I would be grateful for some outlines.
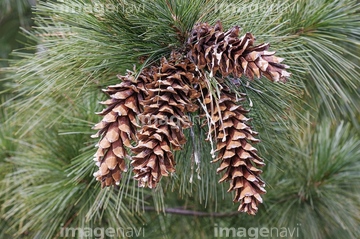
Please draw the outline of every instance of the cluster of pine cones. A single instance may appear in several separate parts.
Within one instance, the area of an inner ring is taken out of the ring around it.
[[[290,75],[286,70],[286,65],[281,64],[282,59],[274,56],[275,52],[267,51],[269,44],[254,45],[255,39],[250,32],[239,38],[239,27],[235,26],[224,33],[221,23],[217,22],[215,26],[204,23],[195,25],[188,37],[186,55],[174,51],[168,59],[163,58],[159,65],[143,69],[137,77],[131,71],[124,76],[119,76],[121,83],[110,86],[104,91],[111,98],[101,103],[107,107],[98,114],[104,117],[93,129],[99,130],[95,136],[100,138],[94,159],[99,169],[94,175],[103,187],[119,184],[122,172],[128,170],[125,159],[129,159],[136,179],[142,187],[155,188],[162,176],[166,176],[175,171],[174,150],[181,150],[186,141],[183,131],[193,125],[187,113],[196,113],[207,119],[209,132],[216,143],[216,157],[212,162],[220,162],[217,172],[224,172],[219,182],[230,181],[229,191],[235,191],[234,202],[240,202],[238,210],[250,214],[255,214],[262,199],[260,195],[265,193],[265,183],[259,176],[262,171],[257,168],[264,165],[263,159],[258,156],[257,151],[251,144],[260,141],[254,137],[258,134],[248,125],[247,110],[238,103],[245,99],[245,93],[239,97],[223,82],[226,77],[238,78],[242,76],[252,79],[264,76],[272,81],[285,82]],[[218,90],[211,89],[210,79],[215,79]]]

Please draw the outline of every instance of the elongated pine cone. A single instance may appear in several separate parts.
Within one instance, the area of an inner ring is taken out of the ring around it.
[[[122,82],[120,84],[109,86],[104,92],[110,96],[111,98],[101,103],[107,106],[103,111],[97,114],[104,116],[102,120],[92,128],[99,131],[93,137],[102,137],[97,145],[98,149],[94,156],[94,160],[99,168],[94,174],[97,180],[101,182],[102,187],[119,184],[122,172],[127,170],[126,165],[125,158],[127,155],[126,147],[131,148],[131,140],[135,140],[135,136],[138,126],[136,116],[141,113],[142,109],[139,103],[146,95],[145,83],[147,83],[149,72],[144,72],[136,79],[130,72],[125,76],[118,76]]]
[[[285,69],[289,66],[280,63],[284,60],[275,56],[275,52],[267,51],[269,47],[269,43],[265,43],[255,46],[254,45],[255,38],[251,33],[247,33],[239,39],[239,34],[240,30],[238,26],[235,26],[226,32],[223,32],[222,24],[218,21],[214,27],[206,23],[198,24],[194,27],[187,42],[189,50],[188,57],[201,69],[206,67],[211,72],[210,75],[214,75],[219,71],[223,77],[230,75],[237,77],[244,75],[252,80],[255,76],[259,79],[262,75],[272,81],[278,81],[285,82],[290,75]]]
[[[222,162],[216,172],[225,172],[219,182],[230,181],[230,187],[228,192],[235,191],[234,202],[240,202],[239,211],[254,215],[258,209],[258,204],[263,202],[260,195],[265,193],[265,184],[259,176],[261,172],[256,166],[263,166],[264,162],[257,154],[257,150],[250,144],[260,141],[253,136],[258,134],[247,124],[248,119],[245,115],[249,112],[240,105],[236,103],[244,98],[237,99],[235,94],[230,92],[224,85],[221,91],[219,99],[216,99],[209,94],[203,99],[208,111],[211,115],[214,125],[209,129],[212,134],[216,136],[217,142],[217,147],[215,151],[218,157],[211,162]],[[217,100],[218,106],[215,105]]]
[[[135,179],[139,180],[139,186],[153,188],[157,185],[162,176],[166,176],[175,171],[174,167],[175,163],[173,154],[171,150],[179,150],[186,141],[182,130],[191,126],[191,122],[186,113],[195,111],[199,108],[191,101],[201,95],[192,86],[199,82],[199,77],[195,71],[195,65],[187,59],[179,60],[172,59],[168,61],[164,58],[161,63],[161,66],[152,71],[155,72],[151,81],[146,84],[149,94],[145,100],[141,101],[144,111],[138,116],[143,126],[138,133],[139,144],[132,149],[134,155],[131,164],[134,167]]]

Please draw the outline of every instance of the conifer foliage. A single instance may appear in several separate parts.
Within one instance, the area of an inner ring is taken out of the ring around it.
[[[173,51],[169,59],[163,58],[159,64],[143,69],[137,78],[133,73],[119,77],[121,83],[108,87],[105,91],[111,98],[101,103],[108,107],[98,114],[105,117],[93,128],[99,130],[95,137],[100,136],[95,161],[99,169],[94,175],[103,187],[119,184],[122,172],[127,168],[125,158],[129,157],[138,184],[142,187],[155,188],[162,176],[166,176],[175,171],[174,150],[180,150],[186,141],[183,131],[193,125],[188,113],[199,114],[207,120],[210,134],[215,140],[217,157],[213,162],[221,161],[217,172],[225,172],[219,182],[230,181],[229,191],[235,191],[234,202],[240,202],[239,211],[254,215],[258,209],[258,204],[262,202],[261,194],[265,193],[265,182],[258,176],[262,171],[256,167],[264,165],[263,159],[257,155],[257,150],[251,145],[259,140],[253,137],[258,133],[253,131],[247,122],[249,119],[245,116],[247,112],[239,102],[246,99],[244,93],[240,99],[223,82],[229,76],[238,78],[244,75],[251,80],[264,76],[274,82],[285,82],[290,75],[285,69],[289,67],[280,63],[284,60],[274,56],[275,52],[268,52],[269,43],[254,45],[255,38],[250,32],[239,38],[239,27],[235,26],[224,33],[220,20],[213,27],[206,23],[196,24],[190,33],[185,49]]]
[[[16,39],[27,48],[14,50],[0,73],[0,238],[124,238],[122,233],[99,235],[99,229],[134,229],[147,238],[193,238],[234,237],[250,228],[278,228],[258,236],[262,238],[288,237],[322,239],[360,239],[360,139],[360,60],[359,53],[360,31],[360,5],[358,0],[252,0],[84,0],[66,1],[44,0],[0,0],[0,46],[7,54],[15,45],[14,34],[19,23],[11,20],[27,13],[23,6],[37,2],[32,11],[33,26],[16,34]],[[291,79],[287,71],[287,65],[291,66]],[[256,218],[246,215],[256,213]]]

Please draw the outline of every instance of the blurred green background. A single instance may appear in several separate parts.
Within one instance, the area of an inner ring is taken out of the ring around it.
[[[24,47],[24,42],[26,42],[26,38],[19,32],[20,27],[29,30],[33,22],[31,18],[31,6],[35,6],[36,2],[35,0],[24,1],[22,0],[1,0],[0,5],[0,50],[1,66],[7,66],[8,64],[6,60],[13,49],[16,49]]]

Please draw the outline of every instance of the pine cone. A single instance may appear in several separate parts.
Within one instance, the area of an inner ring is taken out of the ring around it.
[[[221,23],[217,22],[214,28],[206,23],[196,25],[193,29],[188,40],[188,46],[189,50],[188,57],[201,69],[206,67],[211,71],[211,75],[215,75],[219,71],[223,77],[230,75],[237,77],[244,75],[252,80],[255,75],[258,79],[263,75],[271,81],[278,81],[285,82],[290,75],[286,70],[287,66],[280,63],[284,60],[275,56],[275,52],[271,52],[267,51],[269,47],[269,42],[254,46],[255,37],[250,33],[246,33],[243,37],[238,38],[240,30],[237,25],[224,33]]]
[[[101,122],[100,122],[92,128],[98,130],[97,134],[93,135],[93,137],[97,137],[101,136],[96,154],[94,155],[94,159],[99,167],[98,171],[93,174],[97,180],[101,182],[102,187],[119,184],[121,177],[121,173],[127,170],[126,162],[124,160],[127,155],[126,147],[131,147],[131,140],[135,140],[135,135],[139,125],[137,124],[136,115],[141,113],[142,109],[138,102],[143,99],[146,94],[145,84],[148,80],[151,73],[147,72],[143,72],[137,79],[130,73],[125,76],[117,76],[122,81],[120,84],[109,86],[105,91],[111,98],[101,103],[108,107],[98,114],[104,116]]]
[[[218,157],[213,162],[222,161],[217,170],[218,173],[224,171],[225,173],[219,182],[230,181],[230,187],[228,192],[235,190],[234,202],[240,202],[239,211],[254,215],[258,210],[257,205],[263,201],[260,195],[265,193],[265,184],[259,176],[261,172],[256,166],[264,166],[263,160],[257,154],[257,150],[249,143],[254,143],[260,141],[253,136],[258,134],[246,123],[249,119],[244,116],[248,111],[244,109],[241,105],[237,104],[236,95],[230,92],[226,86],[223,86],[220,94],[220,98],[216,99],[208,94],[204,99],[204,103],[213,120],[214,124],[210,129],[211,133],[216,136],[217,142],[217,149],[214,151],[218,153]],[[218,107],[215,104],[217,99]],[[243,100],[243,98],[237,100]]]
[[[191,122],[185,113],[193,112],[199,108],[191,101],[201,95],[192,86],[199,82],[199,77],[195,71],[195,65],[187,59],[171,59],[168,63],[167,59],[163,59],[160,67],[153,69],[155,73],[150,83],[146,84],[149,94],[145,100],[140,103],[145,109],[138,117],[143,125],[142,129],[138,133],[139,144],[131,150],[135,155],[131,163],[134,169],[135,179],[139,180],[139,186],[152,188],[156,187],[162,176],[168,176],[168,174],[175,171],[174,167],[175,163],[173,154],[171,150],[179,150],[186,141],[182,130],[191,126]]]

